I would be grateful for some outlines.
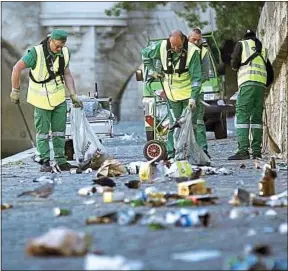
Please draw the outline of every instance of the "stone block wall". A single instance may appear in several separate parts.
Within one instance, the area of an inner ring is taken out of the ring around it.
[[[273,66],[275,75],[275,80],[269,91],[269,94],[265,102],[267,111],[268,125],[271,134],[275,141],[281,149],[281,155],[287,162],[287,137],[288,130],[287,132],[288,120],[287,116],[288,104],[288,2],[266,2],[263,8],[259,21],[257,30],[259,39],[262,41],[264,47],[268,48],[268,57]],[[264,131],[264,142],[267,141],[267,136]],[[274,153],[269,147],[269,152]]]

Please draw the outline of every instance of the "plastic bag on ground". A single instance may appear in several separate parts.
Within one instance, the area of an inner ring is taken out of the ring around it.
[[[71,134],[73,139],[73,143],[77,164],[83,161],[92,159],[93,155],[97,153],[101,155],[108,153],[103,145],[99,140],[93,131],[85,115],[85,111],[80,108],[76,108],[72,107],[71,110]]]
[[[180,119],[181,123],[180,128],[176,128],[174,132],[175,159],[176,160],[188,160],[190,164],[199,165],[203,165],[203,166],[211,164],[210,160],[204,152],[198,145],[196,141],[193,129],[192,118],[192,111],[187,107],[184,111]]]
[[[67,228],[58,227],[60,228],[50,229],[48,232],[41,236],[31,239],[28,243],[26,247],[26,251],[29,255],[34,256],[81,256],[86,254],[91,244],[92,237],[83,232],[75,232]]]

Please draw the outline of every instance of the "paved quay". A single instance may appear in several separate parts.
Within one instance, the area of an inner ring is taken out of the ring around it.
[[[229,219],[229,212],[233,207],[228,204],[238,183],[242,184],[244,188],[256,194],[258,190],[258,183],[263,171],[255,168],[253,160],[239,161],[228,161],[227,157],[233,154],[236,149],[236,141],[233,130],[233,121],[229,120],[229,138],[222,140],[214,140],[213,136],[209,136],[209,151],[212,157],[212,165],[218,168],[222,167],[233,170],[233,174],[225,176],[221,175],[204,176],[208,187],[212,188],[213,193],[219,197],[217,205],[205,206],[211,214],[211,225],[206,228],[186,228],[172,227],[164,230],[154,231],[145,226],[139,224],[128,226],[120,226],[116,224],[102,225],[85,225],[85,221],[89,216],[105,214],[107,212],[130,208],[126,203],[103,203],[101,194],[95,194],[90,197],[82,197],[77,194],[78,189],[91,184],[95,171],[88,174],[72,174],[63,171],[59,176],[62,180],[62,184],[57,185],[53,194],[48,199],[37,199],[30,197],[17,197],[21,192],[35,188],[40,185],[31,180],[44,174],[39,172],[40,166],[32,161],[30,157],[20,157],[20,161],[11,161],[2,166],[2,202],[12,204],[13,208],[2,211],[2,270],[84,270],[84,257],[63,258],[59,257],[32,257],[25,254],[25,247],[29,238],[37,237],[47,232],[50,228],[62,226],[68,227],[74,230],[89,232],[94,236],[91,250],[99,250],[110,256],[121,255],[130,260],[139,260],[143,262],[143,270],[221,270],[229,257],[239,255],[246,245],[266,244],[270,246],[275,257],[287,257],[287,236],[276,231],[281,223],[287,223],[287,207],[274,208],[278,215],[270,217],[265,214],[269,207],[248,207],[260,211],[258,216],[251,218]],[[142,152],[145,143],[143,122],[121,123],[115,126],[115,134],[126,134],[102,141],[109,153],[124,164],[136,161],[145,161]],[[187,262],[173,259],[172,254],[196,250],[216,250],[221,253],[220,257],[197,262]],[[144,183],[139,190],[130,190],[123,184],[128,180],[137,179],[138,175],[127,175],[114,179],[117,184],[115,191],[124,191],[128,196],[153,185]],[[287,189],[287,170],[279,170],[276,182],[276,192],[279,193]],[[170,182],[152,184],[160,191],[177,191],[176,182]],[[72,212],[70,216],[60,217],[54,217],[52,209],[56,207],[68,208]],[[175,207],[160,207],[155,210],[161,214],[169,210],[175,210]],[[144,213],[149,211],[150,207],[135,207],[136,212]],[[86,199],[94,199],[96,204],[87,205],[83,204]],[[254,229],[257,235],[247,236],[249,229]],[[270,157],[266,156],[262,159],[267,162]],[[239,168],[242,163],[247,167],[243,169]],[[197,207],[187,207],[192,209]]]

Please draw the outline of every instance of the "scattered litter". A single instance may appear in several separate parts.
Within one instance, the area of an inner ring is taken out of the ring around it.
[[[212,175],[216,174],[221,175],[232,175],[233,173],[233,171],[225,168],[223,167],[222,167],[218,169],[213,167],[207,166],[202,166],[204,167],[200,167],[202,171],[202,174],[205,175]]]
[[[85,223],[88,225],[93,224],[108,224],[113,223],[117,221],[117,214],[116,212],[112,212],[101,216],[92,216],[87,219]]]
[[[141,187],[141,181],[139,180],[131,180],[127,182],[126,181],[125,186],[126,186],[131,189],[137,189]]]
[[[165,175],[171,178],[188,177],[189,177],[192,175],[193,169],[192,171],[192,167],[190,164],[187,160],[182,160],[184,161],[175,161],[175,162],[171,164],[170,168],[165,168]]]
[[[276,216],[277,214],[277,212],[275,210],[271,209],[270,209],[266,211],[265,214],[267,216]]]
[[[287,259],[273,259],[271,248],[267,245],[259,245],[254,247],[248,246],[247,245],[243,252],[239,256],[230,258],[228,260],[222,270],[287,270]]]
[[[95,184],[103,186],[114,187],[116,186],[116,184],[114,180],[108,177],[99,177],[101,178],[94,179],[93,182]]]
[[[263,170],[264,170],[262,179],[260,180],[258,184],[259,188],[259,196],[267,197],[270,196],[275,195],[275,180],[277,176],[277,172],[270,166],[266,164]]]
[[[229,215],[230,219],[236,219],[241,218],[248,217],[252,218],[260,214],[258,210],[242,207],[237,207],[239,208],[234,208],[231,210]]]
[[[92,200],[87,200],[83,202],[85,205],[88,205],[96,203],[96,201],[91,199]]]
[[[82,172],[83,171],[79,168],[71,168],[70,170],[70,174],[81,174]]]
[[[255,229],[252,228],[248,230],[247,235],[248,237],[256,235],[257,233]]]
[[[87,253],[92,241],[92,236],[82,232],[76,232],[64,227],[60,227],[51,229],[43,235],[29,240],[26,249],[27,254],[33,256],[81,256]]]
[[[125,259],[123,256],[115,255],[117,256],[100,256],[92,254],[87,254],[85,258],[85,265],[84,269],[87,270],[141,270],[143,267],[143,263],[139,261],[133,261]]]
[[[88,168],[83,172],[86,174],[93,172],[92,168]]]
[[[123,192],[104,192],[103,195],[103,202],[106,203],[119,202],[124,201],[125,195],[125,193]]]
[[[1,210],[5,210],[8,209],[13,208],[13,205],[7,203],[3,203],[2,205],[1,203]]]
[[[123,210],[118,212],[117,215],[117,222],[118,224],[123,226],[124,225],[128,225],[136,223],[142,216],[143,215],[136,213],[133,209],[129,209],[127,210]]]
[[[129,164],[125,166],[126,170],[127,170],[128,174],[138,174],[139,172],[140,167],[142,162],[140,161],[136,162],[132,162]]]
[[[97,193],[103,194],[105,192],[113,192],[114,190],[114,188],[106,186],[104,186],[96,185]]]
[[[288,230],[288,223],[283,223],[279,225],[278,231],[282,234],[287,234]]]
[[[194,195],[202,195],[207,194],[207,192],[206,181],[202,179],[197,179],[199,180],[195,180],[179,183],[178,186],[178,194],[183,196]]]
[[[97,192],[97,191],[96,187],[92,186],[87,186],[89,187],[84,187],[79,189],[78,192],[79,195],[84,196],[90,196]]]
[[[180,253],[176,253],[172,255],[172,259],[175,260],[180,260],[188,262],[195,262],[207,260],[217,258],[221,256],[221,252],[216,250],[197,250],[199,251],[184,252]]]
[[[253,195],[249,192],[241,188],[236,188],[238,189],[235,189],[233,197],[229,202],[229,204],[231,204],[235,206],[247,206],[252,205],[252,203]]]
[[[119,176],[126,173],[126,169],[125,168],[118,160],[114,159],[108,159],[104,161],[104,162],[98,170],[95,177],[97,178],[100,174],[100,176],[111,177]]]
[[[55,216],[67,216],[71,214],[71,212],[67,209],[61,208],[55,207],[57,208],[53,208],[53,212]]]
[[[258,161],[256,161],[255,160],[254,165],[256,169],[261,169],[261,168]]]
[[[137,139],[138,138],[137,135],[135,139],[134,136],[135,138],[135,134],[133,133],[131,134],[125,134],[122,136],[120,136],[120,139],[123,140],[127,140],[128,141]]]

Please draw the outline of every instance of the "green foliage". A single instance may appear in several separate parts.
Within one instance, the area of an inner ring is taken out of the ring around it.
[[[164,6],[168,3],[166,2],[160,2],[162,1],[156,2],[132,2],[129,1],[125,2],[120,2],[115,4],[111,9],[105,10],[105,14],[108,16],[114,16],[119,17],[121,13],[122,10],[126,11],[143,10],[152,10],[156,8],[156,7],[160,5]]]
[[[243,37],[244,34],[247,29],[251,29],[256,31],[258,23],[262,8],[265,2],[241,2],[209,2],[209,6],[216,10],[216,22],[218,30],[216,34],[217,39],[222,41],[231,39],[234,40],[238,40]]]
[[[202,28],[208,24],[208,21],[201,21],[200,18],[199,14],[206,11],[208,7],[208,2],[184,2],[183,9],[183,11],[175,11],[176,14],[180,17],[184,18],[187,22],[189,27],[194,28],[192,27],[197,27]]]
[[[230,40],[237,40],[243,37],[243,35],[247,29],[251,29],[256,30],[262,7],[266,2],[251,2],[237,1],[225,2],[211,1],[209,2],[178,2],[179,6],[183,4],[183,10],[174,12],[179,16],[182,17],[187,21],[189,27],[198,27],[202,28],[210,22],[206,21],[201,21],[199,14],[206,11],[209,6],[214,9],[216,13],[216,18],[217,30],[215,34],[218,41]],[[128,11],[139,10],[152,10],[159,6],[168,4],[164,1],[160,2],[120,2],[116,4],[110,9],[105,11],[106,15],[111,16],[119,16],[122,10]]]

